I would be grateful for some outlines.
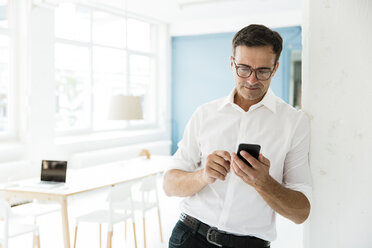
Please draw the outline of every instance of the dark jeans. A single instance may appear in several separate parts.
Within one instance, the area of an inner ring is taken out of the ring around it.
[[[214,248],[218,247],[218,246],[211,244],[207,241],[205,237],[204,237],[187,226],[182,222],[178,221],[173,230],[171,236],[169,240],[169,248]],[[254,248],[255,247],[250,247],[250,248]]]

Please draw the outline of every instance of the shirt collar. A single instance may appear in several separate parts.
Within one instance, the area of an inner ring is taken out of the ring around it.
[[[224,107],[231,104],[232,106],[234,103],[234,97],[236,92],[236,88],[234,87],[233,89],[227,97],[225,97],[218,109],[219,110],[220,110]]]
[[[251,110],[256,109],[262,106],[264,106],[266,107],[274,113],[276,112],[276,106],[275,95],[271,89],[269,88],[267,92],[261,101],[256,104],[251,106]],[[220,110],[224,107],[228,105],[234,105],[234,97],[236,93],[236,89],[234,86],[234,88],[226,98],[225,96],[225,98],[219,107],[218,110]]]

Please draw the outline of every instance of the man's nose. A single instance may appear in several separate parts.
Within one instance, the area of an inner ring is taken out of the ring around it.
[[[253,85],[258,81],[255,74],[255,71],[252,71],[251,75],[247,78],[247,82],[252,85]]]

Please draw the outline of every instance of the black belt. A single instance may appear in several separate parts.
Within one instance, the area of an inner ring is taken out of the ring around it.
[[[231,234],[226,233],[208,225],[182,212],[179,220],[189,227],[206,238],[209,243],[216,245],[220,247],[224,246],[229,247],[242,247],[261,248],[270,247],[270,242],[258,238],[253,236],[238,236]]]

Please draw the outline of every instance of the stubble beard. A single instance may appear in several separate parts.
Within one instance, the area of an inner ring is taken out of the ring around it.
[[[244,99],[244,100],[251,101],[261,100],[264,94],[263,91],[264,89],[260,87],[259,87],[255,90],[252,91],[245,88],[244,85],[239,85],[238,88],[239,97]]]

